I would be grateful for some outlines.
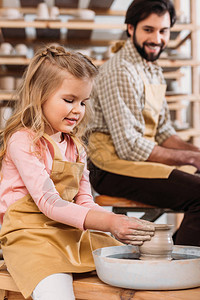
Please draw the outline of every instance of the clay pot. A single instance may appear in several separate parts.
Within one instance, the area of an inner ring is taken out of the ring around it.
[[[13,48],[11,44],[7,42],[5,42],[1,44],[0,49],[0,54],[5,55],[11,55],[13,51]]]
[[[15,51],[17,55],[22,55],[27,56],[28,50],[27,46],[24,44],[17,44],[15,47]]]
[[[87,9],[77,9],[76,12],[76,18],[86,20],[94,20],[95,16],[95,12],[91,10]]]
[[[38,4],[37,9],[37,18],[40,19],[49,19],[49,13],[47,4],[44,2],[42,2]]]
[[[52,19],[57,19],[59,16],[60,12],[58,7],[57,6],[53,6],[51,7],[50,8],[50,12],[49,12],[51,20]]]
[[[1,107],[0,110],[1,115],[1,119],[0,124],[1,128],[4,128],[8,119],[12,116],[13,112],[13,109],[10,107]]]
[[[171,256],[173,248],[172,231],[173,225],[161,224],[155,224],[155,233],[153,237],[152,237],[150,241],[145,241],[141,247],[140,245],[140,259],[145,260],[154,260],[152,259],[161,260],[171,260],[172,258]]]
[[[5,9],[2,13],[2,17],[4,18],[11,19],[17,19],[22,17],[22,15],[18,9],[16,8],[9,8]]]

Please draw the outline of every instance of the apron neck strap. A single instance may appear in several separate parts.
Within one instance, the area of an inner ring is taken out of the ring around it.
[[[83,146],[78,138],[72,135],[70,135],[70,137],[73,141],[76,146],[78,154],[77,161],[78,162],[80,162],[81,153],[82,153],[84,148],[83,147]]]
[[[54,151],[54,160],[63,160],[63,158],[60,150],[57,144],[56,143],[48,134],[44,133],[43,136],[53,147]],[[76,147],[77,147],[78,155],[77,160],[75,161],[80,162],[80,155],[82,150],[80,150],[84,148],[83,147],[76,137],[70,135],[70,137],[73,141]]]
[[[55,141],[51,138],[48,134],[44,133],[43,136],[53,147],[54,151],[54,160],[63,160],[61,152]]]
[[[144,84],[147,85],[148,83],[147,77],[146,76],[143,70],[142,69],[139,73],[141,77]]]

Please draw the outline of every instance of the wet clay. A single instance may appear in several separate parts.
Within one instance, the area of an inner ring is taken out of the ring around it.
[[[140,245],[140,259],[145,260],[159,259],[164,260],[171,260],[172,258],[173,243],[172,236],[172,231],[173,225],[163,224],[155,224],[155,233],[153,237],[152,237],[150,241],[145,241],[141,247]]]

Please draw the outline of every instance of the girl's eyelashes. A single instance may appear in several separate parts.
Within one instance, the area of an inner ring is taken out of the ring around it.
[[[68,103],[73,103],[73,100],[66,99],[64,98],[63,100]]]
[[[75,100],[71,100],[63,98],[64,101],[68,103],[73,103],[74,101]],[[82,101],[81,104],[81,106],[85,106],[86,105],[85,101]]]

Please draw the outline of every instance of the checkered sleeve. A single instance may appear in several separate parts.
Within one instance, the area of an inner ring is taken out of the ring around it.
[[[125,68],[116,68],[115,72],[110,73],[108,72],[99,78],[98,83],[96,86],[96,91],[98,95],[98,100],[100,104],[103,117],[107,125],[108,130],[112,138],[118,156],[122,159],[136,161],[143,161],[147,160],[154,147],[155,143],[143,137],[144,127],[140,98],[141,97],[138,85],[131,73]]]

